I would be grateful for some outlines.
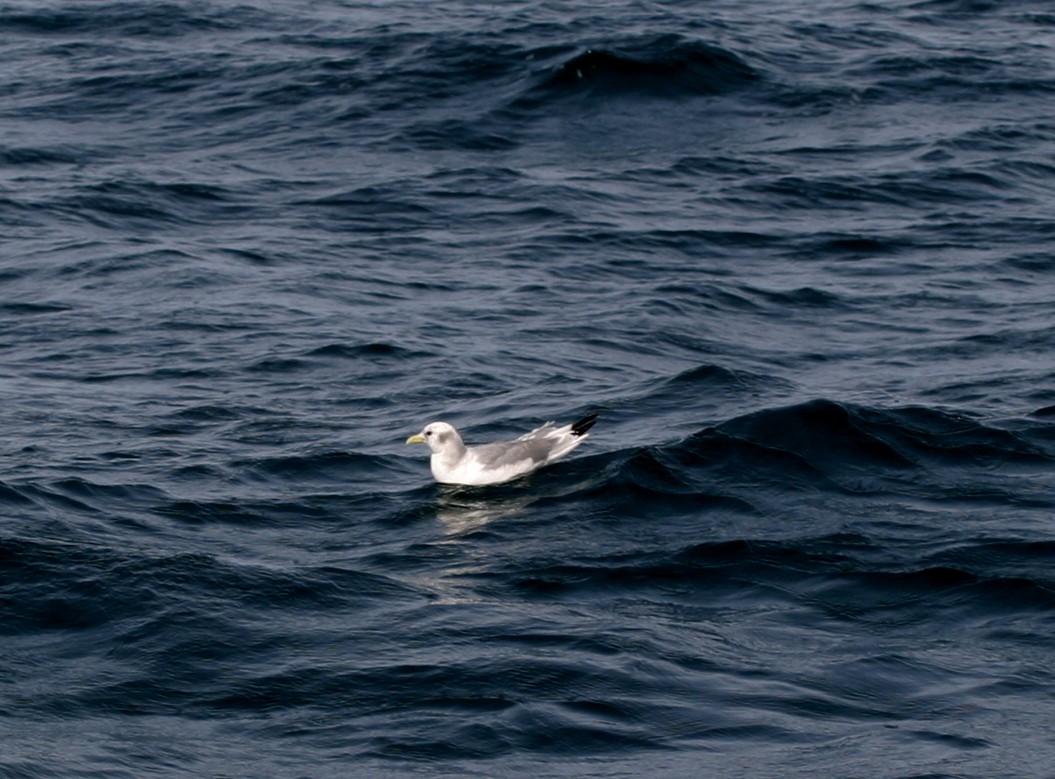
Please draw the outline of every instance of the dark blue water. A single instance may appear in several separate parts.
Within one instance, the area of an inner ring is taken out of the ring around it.
[[[694,776],[807,777],[1047,777],[1055,763],[1055,215],[1055,16],[1049,2],[508,2],[57,2],[0,4],[0,722],[0,777]],[[593,435],[573,456],[521,481],[479,490],[433,485],[424,453],[401,442],[433,418],[458,424],[471,444],[598,410]]]

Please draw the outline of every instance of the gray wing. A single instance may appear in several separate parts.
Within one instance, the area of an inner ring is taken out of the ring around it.
[[[545,463],[549,456],[555,444],[554,440],[541,437],[533,437],[482,445],[472,448],[482,466],[489,469],[500,468],[517,464],[526,460],[530,461],[533,467]]]

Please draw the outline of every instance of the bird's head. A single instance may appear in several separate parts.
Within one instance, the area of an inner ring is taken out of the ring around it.
[[[433,453],[441,452],[461,441],[460,437],[454,427],[447,423],[439,421],[428,424],[419,434],[413,435],[406,439],[406,444],[428,444]]]

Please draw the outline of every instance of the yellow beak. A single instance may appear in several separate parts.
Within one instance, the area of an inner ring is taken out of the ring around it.
[[[421,444],[425,443],[425,438],[420,434],[416,434],[411,436],[406,439],[406,444]]]

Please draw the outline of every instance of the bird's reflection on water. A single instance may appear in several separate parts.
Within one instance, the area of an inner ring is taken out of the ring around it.
[[[480,529],[493,521],[518,516],[540,501],[559,500],[603,484],[607,476],[605,471],[585,466],[585,470],[572,480],[566,478],[574,472],[568,469],[564,478],[554,479],[532,476],[507,484],[479,487],[437,484],[434,505],[435,515],[447,536],[452,537]]]
[[[509,489],[492,489],[468,487],[456,485],[438,485],[435,504],[436,515],[446,534],[451,536],[460,535],[480,528],[497,519],[515,516],[540,497],[537,493],[530,493],[521,490],[511,493]]]

